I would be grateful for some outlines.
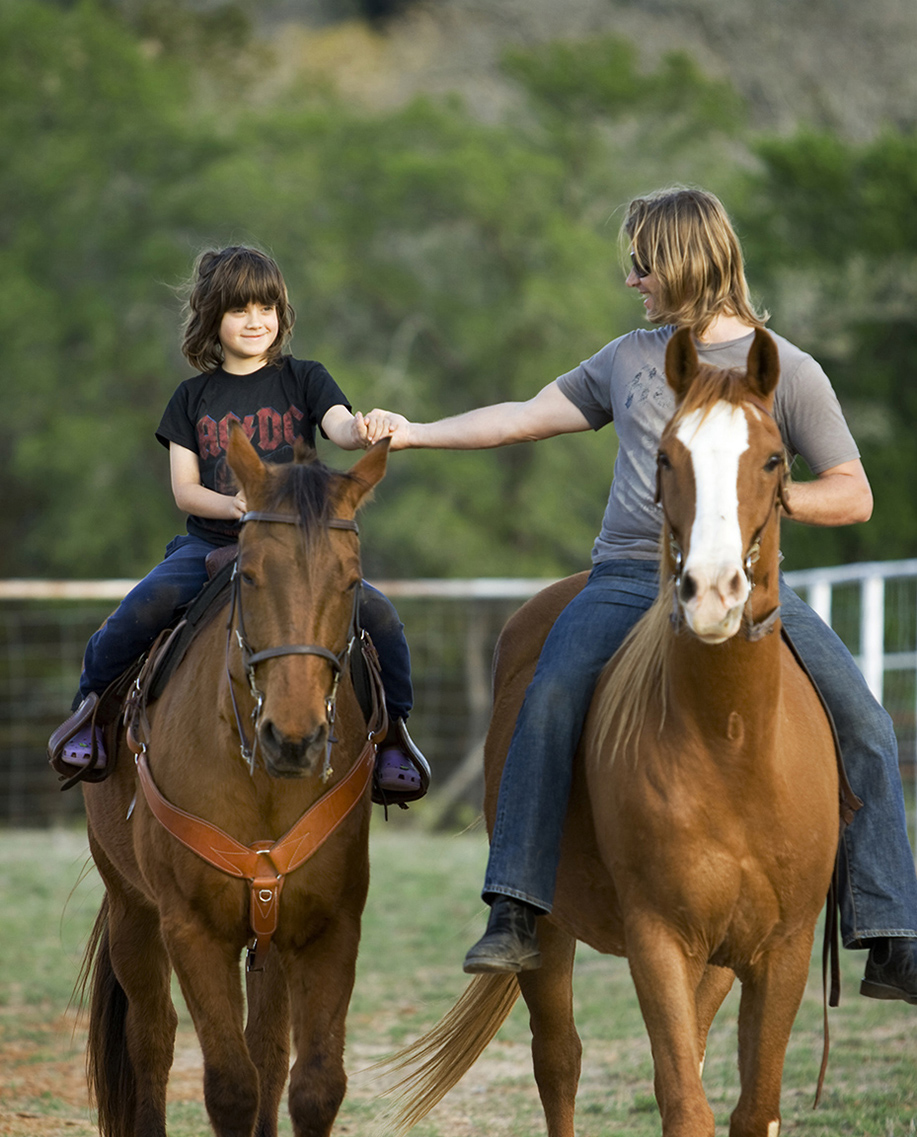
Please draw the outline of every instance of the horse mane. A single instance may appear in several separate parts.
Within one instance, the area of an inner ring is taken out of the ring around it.
[[[339,488],[343,483],[357,480],[352,474],[332,469],[318,459],[315,450],[303,444],[297,445],[293,462],[268,465],[269,477],[266,483],[266,494],[263,508],[271,512],[292,510],[306,537],[325,536],[334,504],[339,499]]]
[[[647,717],[652,698],[658,693],[661,701],[659,725],[660,731],[665,720],[667,667],[672,640],[671,631],[674,583],[667,573],[661,584],[656,600],[628,634],[617,652],[603,670],[592,712],[596,723],[592,744],[597,752],[607,753],[607,761],[611,764],[632,748]]]
[[[718,402],[723,401],[733,405],[739,405],[753,396],[749,386],[747,371],[741,368],[720,369],[708,364],[701,363],[682,402],[678,406],[672,420],[674,424],[699,409],[704,415]]]

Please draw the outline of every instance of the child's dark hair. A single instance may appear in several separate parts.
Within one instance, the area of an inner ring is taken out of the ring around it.
[[[219,336],[222,319],[227,311],[254,303],[274,305],[277,309],[279,328],[277,336],[267,352],[267,363],[276,363],[282,355],[291,335],[295,317],[279,267],[272,257],[256,249],[243,246],[232,246],[219,251],[210,250],[200,254],[195,263],[187,301],[182,343],[182,352],[194,368],[202,372],[211,372],[223,363],[223,351]]]

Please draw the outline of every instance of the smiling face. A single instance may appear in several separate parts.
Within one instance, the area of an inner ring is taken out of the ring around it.
[[[229,373],[242,375],[249,374],[261,368],[267,362],[267,353],[277,337],[279,329],[278,311],[275,305],[251,302],[244,307],[232,308],[223,314],[219,331],[219,339],[223,349],[224,357],[223,367]]]
[[[643,298],[644,307],[647,319],[653,322],[654,318],[654,310],[658,310],[661,283],[653,272],[645,272],[638,262],[632,264],[631,270],[625,280],[626,286],[637,290]]]

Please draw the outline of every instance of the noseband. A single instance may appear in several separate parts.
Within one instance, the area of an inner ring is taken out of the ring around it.
[[[353,646],[359,635],[359,605],[362,591],[359,585],[355,589],[346,645],[338,654],[319,644],[287,644],[253,651],[247,637],[242,606],[241,581],[237,561],[233,568],[231,583],[231,606],[227,628],[226,671],[242,756],[253,775],[256,759],[255,753],[265,694],[257,687],[255,671],[257,665],[266,660],[287,655],[314,655],[328,661],[332,669],[332,686],[325,699],[328,734],[321,780],[325,782],[334,774],[329,761],[335,740],[333,733],[338,689],[341,676],[349,661]],[[243,667],[255,705],[250,717],[253,725],[253,742],[249,744],[238,707],[230,667],[230,651],[233,630],[240,649]],[[268,523],[299,524],[299,519],[294,514],[250,511],[242,515],[241,522],[258,521]],[[359,533],[356,520],[333,518],[326,522],[328,528]]]

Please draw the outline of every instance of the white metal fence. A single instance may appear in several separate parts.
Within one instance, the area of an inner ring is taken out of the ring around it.
[[[476,812],[480,798],[480,750],[490,712],[490,661],[499,630],[518,605],[550,581],[477,579],[374,582],[395,602],[404,621],[412,653],[416,698],[411,730],[432,762],[441,808],[426,809],[458,822]],[[81,812],[79,793],[60,794],[46,760],[46,738],[68,711],[86,639],[133,582],[120,580],[89,582],[0,580],[0,824],[45,824]],[[870,686],[894,717],[906,787],[914,785],[917,770],[917,565],[917,559],[788,573],[788,580],[835,629],[856,658]]]

